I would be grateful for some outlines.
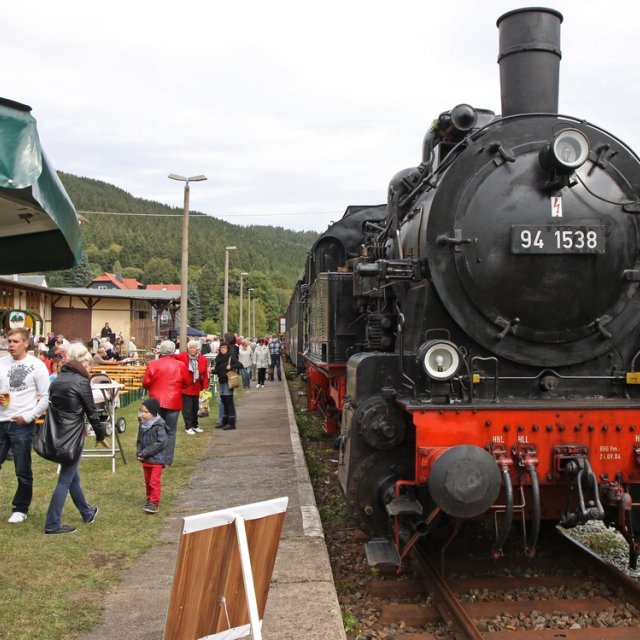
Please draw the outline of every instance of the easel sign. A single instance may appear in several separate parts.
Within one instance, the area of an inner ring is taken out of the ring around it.
[[[184,518],[164,636],[164,640],[235,640],[252,635],[253,640],[262,640],[261,625],[288,501],[287,496],[271,500]]]

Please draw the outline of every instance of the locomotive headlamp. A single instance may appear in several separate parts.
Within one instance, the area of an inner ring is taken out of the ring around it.
[[[457,373],[460,363],[460,355],[456,347],[453,343],[441,340],[427,342],[422,345],[418,352],[418,358],[428,375],[435,380],[444,381],[451,379]]]
[[[586,136],[581,132],[575,129],[565,129],[554,135],[554,136],[541,152],[540,159],[543,166],[547,169],[554,169],[564,173],[570,172],[582,166],[587,159],[589,152],[589,142]]]

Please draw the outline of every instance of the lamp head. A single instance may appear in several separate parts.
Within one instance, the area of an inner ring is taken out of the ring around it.
[[[207,180],[207,177],[203,175],[191,176],[187,177],[172,173],[167,176],[171,179],[184,182],[188,185],[189,182],[198,181],[202,181]]]
[[[430,378],[436,381],[445,381],[451,379],[457,372],[459,368],[461,360],[459,351],[455,344],[447,340],[430,340],[419,347],[417,355],[418,360],[422,365],[425,371]]]

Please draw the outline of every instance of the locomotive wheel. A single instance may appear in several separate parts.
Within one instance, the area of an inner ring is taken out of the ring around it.
[[[121,418],[118,418],[115,424],[116,429],[118,433],[123,434],[126,430],[126,421],[124,417],[119,417]]]
[[[397,406],[389,403],[380,396],[372,396],[359,404],[355,412],[353,421],[365,442],[372,448],[380,450],[389,450],[401,444],[405,437],[406,429],[404,414]]]
[[[372,536],[385,536],[389,535],[390,519],[385,509],[385,505],[393,498],[393,487],[396,480],[411,477],[409,465],[397,459],[390,459],[387,454],[375,453],[360,461],[349,480],[347,490],[347,499],[350,512],[363,531]]]

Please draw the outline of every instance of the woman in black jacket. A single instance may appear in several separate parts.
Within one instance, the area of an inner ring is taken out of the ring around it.
[[[231,351],[229,344],[226,342],[222,342],[214,362],[214,372],[218,377],[220,397],[223,405],[223,414],[220,425],[223,430],[229,430],[236,429],[236,416],[233,395],[233,390],[228,387],[228,371],[233,370],[237,371],[241,367],[235,355]]]
[[[85,430],[85,414],[96,435],[97,442],[103,442],[105,435],[95,405],[89,379],[89,375],[93,358],[85,346],[79,343],[72,343],[67,350],[68,360],[63,364],[60,372],[49,388],[49,410],[55,424],[64,426],[66,431]],[[76,531],[75,527],[61,524],[61,515],[68,493],[86,524],[93,524],[99,509],[87,502],[81,487],[78,469],[81,457],[80,449],[76,458],[71,464],[62,464],[56,487],[50,501],[45,523],[45,534],[72,533]]]

